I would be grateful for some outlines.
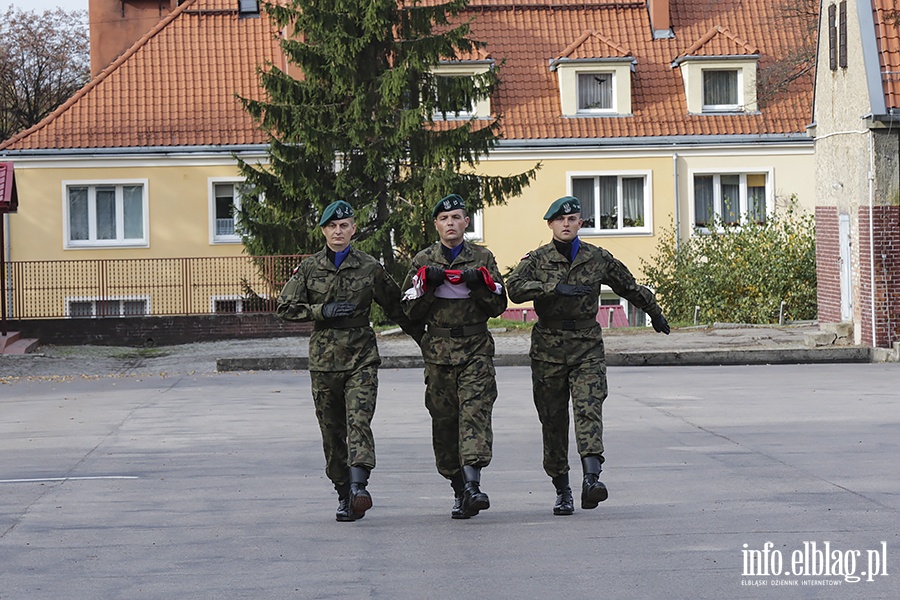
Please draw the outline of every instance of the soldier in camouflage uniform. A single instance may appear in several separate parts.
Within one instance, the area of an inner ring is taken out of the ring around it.
[[[544,470],[551,478],[557,492],[553,515],[571,515],[574,511],[574,501],[569,483],[568,446],[569,416],[568,402],[571,394],[577,449],[582,460],[584,476],[581,499],[582,509],[592,509],[608,498],[608,489],[598,480],[604,458],[602,406],[607,394],[606,366],[601,328],[596,319],[601,284],[606,285],[650,316],[655,331],[669,334],[670,328],[651,290],[637,284],[626,266],[604,249],[583,242],[576,236],[582,224],[579,199],[567,195],[554,202],[544,217],[553,233],[553,241],[527,254],[515,268],[507,281],[510,300],[517,303],[532,301],[539,319],[532,331],[531,358],[534,402],[542,425]]]
[[[415,255],[404,285],[403,309],[414,322],[424,321],[428,326],[421,345],[425,366],[426,404],[432,419],[433,445],[438,472],[451,482],[455,498],[451,516],[456,519],[467,519],[490,507],[489,498],[480,488],[480,472],[492,459],[492,438],[491,415],[497,392],[493,362],[494,341],[487,327],[487,318],[499,316],[506,309],[507,300],[495,258],[488,249],[464,241],[465,230],[469,222],[463,199],[455,193],[441,200],[433,210],[434,222],[441,240]]]
[[[316,415],[322,435],[327,475],[338,492],[339,504],[336,516],[337,521],[353,521],[362,517],[372,505],[371,495],[366,488],[370,472],[375,466],[374,442],[370,424],[374,414],[378,384],[377,371],[380,361],[374,333],[369,323],[370,306],[373,300],[383,307],[387,315],[419,342],[424,328],[414,326],[401,310],[399,287],[374,258],[351,247],[350,242],[356,230],[352,207],[344,201],[338,201],[327,206],[319,222],[327,242],[324,249],[302,261],[278,297],[277,314],[280,318],[293,321],[314,321],[314,328],[309,341],[309,367]]]

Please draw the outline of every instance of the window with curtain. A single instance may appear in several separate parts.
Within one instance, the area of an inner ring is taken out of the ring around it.
[[[738,69],[726,70],[704,69],[703,74],[703,110],[736,110],[740,104],[738,84]]]
[[[608,111],[613,109],[613,73],[579,73],[577,77],[577,94],[578,102],[577,106],[579,111]]]
[[[583,228],[598,231],[623,231],[647,228],[646,216],[649,212],[649,202],[646,176],[598,175],[597,176],[573,177],[571,181],[572,195],[578,198],[582,207]]]
[[[693,189],[694,227],[707,228],[717,219],[726,224],[733,225],[749,222],[765,223],[767,217],[768,177],[765,173],[730,173],[726,174],[697,174],[693,176]]]
[[[146,199],[144,194],[145,186],[141,184],[105,184],[101,185],[69,185],[66,190],[67,232],[67,247],[113,246],[120,245],[145,245],[147,241],[145,210]]]

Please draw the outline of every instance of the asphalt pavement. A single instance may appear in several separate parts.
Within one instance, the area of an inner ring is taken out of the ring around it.
[[[138,375],[175,375],[231,371],[281,370],[306,369],[308,355],[308,337],[289,338],[235,340],[140,348],[109,346],[40,346],[35,353],[18,356],[0,355],[0,381],[34,378],[86,377]],[[757,326],[721,324],[714,326],[675,328],[669,336],[655,333],[650,328],[634,329],[608,329],[603,332],[609,366],[662,366],[873,362],[872,348],[849,346],[810,347],[807,342],[808,335],[819,330],[814,322],[783,326]],[[415,343],[405,334],[380,334],[378,342],[384,368],[421,367],[421,356]],[[527,366],[530,339],[528,331],[494,331],[497,366]]]
[[[900,596],[900,517],[898,363],[609,368],[610,395],[604,407],[607,450],[603,476],[611,497],[597,508],[562,517],[550,514],[555,492],[541,468],[540,429],[531,399],[528,368],[498,367],[499,397],[494,410],[494,461],[484,470],[482,487],[491,497],[491,508],[469,521],[450,520],[451,489],[434,469],[421,369],[382,369],[374,430],[379,460],[369,485],[375,505],[362,521],[335,522],[336,496],[327,480],[306,371],[216,372],[212,361],[200,372],[183,352],[181,368],[136,357],[130,372],[35,375],[3,377],[0,391],[0,600],[84,599],[458,599],[782,599],[789,598],[894,600]],[[574,483],[580,479],[575,450],[570,448]],[[160,365],[171,370],[146,375]],[[66,367],[61,357],[44,357]]]

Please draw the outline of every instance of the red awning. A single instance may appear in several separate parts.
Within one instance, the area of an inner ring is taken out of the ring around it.
[[[0,214],[5,213],[13,213],[17,212],[18,204],[17,192],[14,174],[14,167],[12,162],[0,162]]]

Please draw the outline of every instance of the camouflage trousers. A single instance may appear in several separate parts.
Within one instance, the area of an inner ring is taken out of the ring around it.
[[[433,448],[438,472],[449,479],[459,474],[463,465],[485,467],[491,462],[493,437],[491,420],[493,405],[497,397],[497,388],[492,357],[484,355],[474,355],[464,365],[442,365],[425,363],[425,380],[426,386],[425,403],[432,419]]]
[[[322,437],[326,465],[325,470],[327,476],[336,486],[349,483],[349,466],[361,466],[371,469],[375,467],[375,455],[374,440],[370,425],[375,411],[378,382],[377,375],[378,365],[372,364],[350,371],[310,371],[313,398],[318,422]]]
[[[569,399],[571,395],[577,451],[581,457],[596,455],[603,461],[603,438],[602,405],[608,394],[605,361],[591,359],[572,365],[553,363],[531,359],[534,403],[542,426],[543,448],[543,466],[546,473],[552,477],[568,473]]]

